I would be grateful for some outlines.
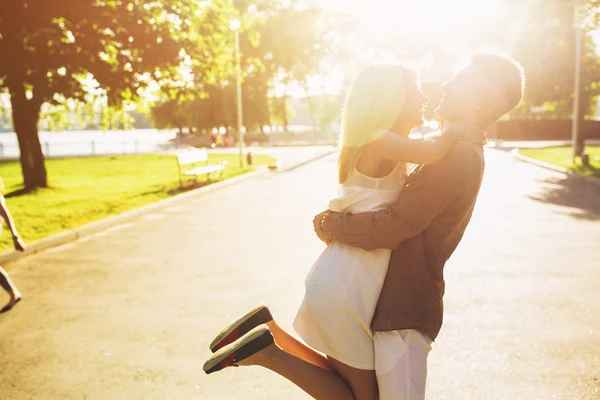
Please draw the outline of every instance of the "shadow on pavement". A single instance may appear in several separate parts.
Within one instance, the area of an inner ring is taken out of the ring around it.
[[[571,212],[565,213],[577,219],[588,220],[600,220],[600,188],[576,176],[567,176],[569,177],[558,178],[554,177],[537,181],[541,184],[542,189],[538,194],[527,196],[532,200],[578,209]]]

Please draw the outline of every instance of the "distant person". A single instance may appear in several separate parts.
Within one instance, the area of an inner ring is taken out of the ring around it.
[[[14,246],[17,251],[24,251],[26,246],[24,242],[18,233],[14,222],[5,200],[4,195],[4,185],[2,180],[0,177],[0,235],[2,230],[2,220],[6,223],[12,235]],[[0,286],[9,294],[10,298],[9,302],[0,310],[0,314],[6,312],[13,308],[22,298],[21,294],[10,278],[7,272],[0,266]]]

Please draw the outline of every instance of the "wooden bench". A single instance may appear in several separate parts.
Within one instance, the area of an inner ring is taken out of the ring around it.
[[[227,162],[223,161],[218,164],[209,164],[208,157],[208,152],[204,149],[192,149],[176,153],[179,171],[180,186],[183,186],[185,178],[193,177],[196,184],[197,180],[197,176],[206,175],[206,181],[210,181],[212,176],[221,179],[223,178],[223,170],[225,169]]]

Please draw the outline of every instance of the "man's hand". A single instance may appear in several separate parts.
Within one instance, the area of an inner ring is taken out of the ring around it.
[[[13,238],[14,246],[16,250],[21,252],[25,251],[26,247],[25,243],[22,238],[18,235],[14,235]]]
[[[323,220],[330,214],[330,210],[326,210],[326,211],[320,213],[315,216],[313,220],[313,225],[315,233],[316,233],[320,240],[321,240],[328,245],[332,242],[332,238],[327,235],[323,230],[322,225]]]

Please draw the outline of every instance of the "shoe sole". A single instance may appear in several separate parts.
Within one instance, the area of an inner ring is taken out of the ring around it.
[[[22,296],[16,298],[15,301],[6,305],[1,309],[0,310],[0,314],[3,313],[7,312],[11,310],[22,300]]]
[[[210,345],[210,349],[213,353],[241,337],[256,327],[272,320],[272,316],[267,306],[263,305],[260,305],[255,307],[222,329],[213,340]]]
[[[274,340],[270,331],[266,325],[261,325],[253,329],[245,335],[236,341],[220,349],[210,358],[204,364],[203,369],[206,374],[211,374],[232,365],[234,363],[239,362],[260,351],[274,343]],[[228,365],[220,365],[220,363],[230,358]]]

